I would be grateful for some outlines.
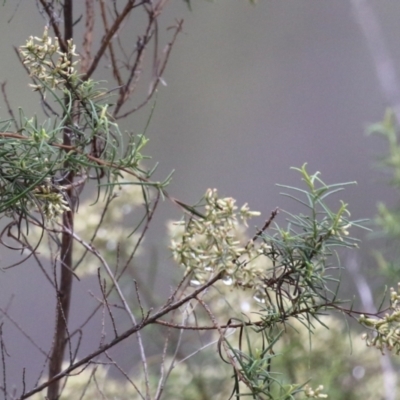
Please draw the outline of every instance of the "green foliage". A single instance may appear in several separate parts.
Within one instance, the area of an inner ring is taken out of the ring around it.
[[[283,229],[276,223],[272,226],[272,217],[266,224],[251,240],[244,244],[237,232],[243,233],[243,227],[238,227],[235,202],[231,198],[219,199],[215,191],[206,192],[204,212],[200,205],[196,212],[200,217],[192,216],[178,224],[173,236],[172,249],[175,259],[184,267],[194,287],[206,282],[218,273],[226,287],[249,292],[249,298],[258,303],[257,310],[252,312],[257,316],[249,327],[243,326],[240,339],[227,337],[220,339],[220,352],[233,369],[236,382],[234,390],[240,396],[250,395],[256,398],[283,399],[293,398],[298,393],[303,392],[311,397],[324,398],[319,389],[313,390],[303,385],[282,382],[280,375],[274,368],[278,355],[275,350],[286,333],[286,324],[301,323],[311,335],[315,329],[315,324],[322,324],[321,316],[329,310],[341,309],[341,303],[337,296],[339,274],[331,259],[336,247],[352,248],[357,246],[356,240],[348,235],[348,229],[352,226],[361,227],[361,221],[350,221],[346,203],[340,202],[336,211],[327,206],[327,198],[342,190],[344,185],[327,185],[319,177],[319,173],[309,175],[304,164],[298,171],[306,185],[305,189],[281,186],[301,196],[284,193],[304,206],[306,213],[297,215],[287,213],[289,223]],[[246,324],[249,313],[239,319]],[[231,310],[237,309],[237,304],[231,304]],[[237,313],[230,316],[237,322]],[[239,346],[234,344],[239,340]]]
[[[110,117],[107,111],[107,103],[109,96],[106,90],[99,88],[99,83],[91,80],[81,81],[74,68],[75,64],[70,61],[75,54],[72,42],[68,42],[68,53],[61,52],[57,41],[52,41],[45,30],[42,38],[30,38],[25,46],[21,47],[21,55],[35,82],[33,89],[44,94],[49,93],[63,110],[63,117],[39,123],[36,118],[27,118],[21,113],[19,134],[3,133],[0,137],[1,154],[0,184],[2,189],[0,193],[0,212],[16,218],[28,217],[36,219],[35,212],[39,212],[45,222],[55,218],[68,208],[71,201],[65,193],[69,186],[64,185],[66,164],[71,173],[81,178],[82,185],[92,173],[99,182],[103,175],[108,181],[98,186],[98,191],[102,186],[108,191],[118,184],[123,172],[132,178],[123,182],[144,186],[162,186],[166,183],[153,183],[149,181],[152,172],[147,172],[141,168],[141,162],[145,157],[141,152],[147,142],[143,135],[122,135],[118,126]],[[69,144],[61,141],[66,129],[70,136]],[[7,121],[2,123],[2,130],[6,132],[10,128],[11,122]],[[55,55],[59,58],[54,60]]]
[[[371,334],[364,334],[363,337],[366,341],[368,346],[373,346],[380,350],[384,355],[386,351],[394,351],[396,355],[400,355],[400,306],[399,302],[400,298],[400,284],[399,282],[397,290],[390,288],[390,305],[388,310],[382,318],[371,318],[361,315],[359,319],[360,323],[371,331]]]

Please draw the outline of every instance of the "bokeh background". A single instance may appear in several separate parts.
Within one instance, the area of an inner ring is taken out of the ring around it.
[[[365,39],[355,17],[351,1],[288,0],[284,1],[260,0],[255,7],[242,0],[193,1],[191,13],[182,0],[172,0],[161,18],[162,30],[173,24],[175,18],[184,18],[184,28],[172,52],[169,64],[163,77],[167,85],[159,88],[155,111],[147,134],[150,139],[147,151],[160,165],[157,175],[160,179],[175,169],[173,181],[169,191],[173,196],[190,203],[199,199],[208,187],[217,187],[222,195],[235,197],[239,203],[248,202],[252,209],[262,211],[266,219],[274,207],[295,210],[297,206],[279,195],[280,190],[274,184],[300,185],[299,176],[289,168],[308,162],[310,172],[320,170],[326,183],[356,181],[357,185],[348,188],[340,197],[350,204],[353,218],[374,218],[378,200],[391,205],[396,204],[396,196],[386,183],[385,176],[374,167],[377,157],[386,151],[385,143],[378,138],[366,136],[365,131],[369,124],[381,120],[387,104],[378,81],[374,64]],[[21,107],[27,115],[42,114],[37,98],[27,87],[29,81],[12,48],[23,44],[29,35],[40,36],[47,21],[37,12],[35,2],[7,1],[0,9],[0,81],[6,81],[8,97],[14,108]],[[45,347],[53,335],[54,299],[47,294],[44,281],[38,272],[27,264],[0,274],[0,306],[4,308],[12,298],[11,315]],[[388,0],[369,1],[381,26],[395,66],[400,70],[400,24],[400,2]],[[146,245],[156,249],[160,266],[171,262],[166,251],[165,221],[178,216],[178,210],[166,204],[155,221]],[[25,338],[16,344],[10,342],[7,347],[11,355],[8,373],[18,386],[22,368],[36,365],[37,352]],[[354,232],[363,242],[357,258],[373,283],[374,277],[374,263],[370,250],[374,241],[364,232]],[[123,128],[139,133],[143,130],[150,111],[149,107],[123,122]],[[92,305],[87,300],[87,288],[82,284],[75,287],[77,298],[72,310],[88,311]],[[0,266],[8,265],[10,254],[2,250],[0,257]],[[5,120],[8,116],[4,102],[0,99],[0,117]],[[148,82],[143,78],[138,96],[148,91]],[[95,77],[105,79],[110,72],[105,68]],[[123,38],[127,41],[137,41],[133,27],[131,36]],[[344,286],[351,297],[353,287],[351,283]]]

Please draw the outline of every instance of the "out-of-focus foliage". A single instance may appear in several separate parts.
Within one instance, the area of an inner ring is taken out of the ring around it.
[[[339,316],[329,316],[321,319],[324,325],[316,324],[314,332],[311,334],[298,323],[287,327],[287,334],[283,336],[279,349],[283,356],[277,359],[278,367],[288,381],[303,382],[310,379],[312,384],[316,382],[323,385],[331,400],[370,400],[379,398],[383,392],[383,379],[379,353],[367,349],[361,338],[361,334],[351,330]]]
[[[382,271],[391,279],[395,282],[399,281],[400,265],[400,248],[398,245],[400,238],[400,203],[391,208],[387,207],[384,203],[380,202],[378,205],[378,215],[376,219],[377,224],[382,230],[380,236],[387,240],[388,246],[384,254],[379,252],[375,252],[377,262]],[[388,148],[388,153],[379,158],[379,168],[389,175],[389,186],[393,187],[396,192],[400,193],[400,155],[399,128],[392,110],[387,110],[384,118],[382,122],[372,125],[369,129],[369,133],[379,135],[387,142]]]
[[[317,323],[312,334],[301,324],[287,325],[287,329],[275,351],[278,356],[274,368],[283,382],[308,382],[311,387],[322,385],[330,400],[371,400],[379,398],[383,391],[383,382],[379,353],[367,350],[359,334],[354,332],[349,334],[349,329],[342,319],[332,316],[322,318],[322,322],[329,328]],[[232,370],[220,360],[214,346],[207,347],[183,362],[175,363],[164,389],[164,398],[180,400],[227,400],[232,392],[231,382]],[[68,379],[60,400],[67,400],[78,397],[84,393],[84,400],[95,400],[102,397],[111,398],[115,397],[121,400],[137,400],[141,398],[132,384],[124,379],[114,379],[107,373],[112,365],[100,365],[87,368],[80,374]],[[155,361],[151,368],[151,383],[153,393],[157,387],[158,365]],[[128,375],[135,384],[141,383],[140,376],[133,371]],[[236,297],[232,292],[226,296],[226,302],[234,302]],[[219,336],[214,334],[207,339],[211,342]],[[174,361],[169,357],[166,363],[167,368]],[[33,400],[42,400],[44,396],[36,395]],[[144,388],[139,386],[139,390]]]
[[[140,235],[133,232],[135,226],[133,217],[134,211],[140,212],[139,208],[144,202],[142,189],[139,185],[131,184],[118,186],[114,189],[113,193],[104,200],[93,203],[93,199],[89,199],[80,204],[75,224],[75,231],[84,241],[92,243],[94,247],[102,250],[102,254],[110,265],[114,265],[116,260],[115,256],[117,253],[120,266],[126,263],[138,242]],[[82,258],[85,252],[83,248],[78,246],[74,254],[75,261],[79,263],[77,273],[81,276],[87,274],[97,273],[99,267],[98,260],[91,254],[87,254],[83,263],[79,262]],[[139,253],[140,247],[135,252],[136,257]]]

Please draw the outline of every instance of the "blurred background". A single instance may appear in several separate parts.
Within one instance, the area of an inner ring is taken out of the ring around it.
[[[287,0],[283,1],[261,0],[254,6],[242,0],[193,1],[191,13],[182,0],[172,0],[161,18],[162,30],[174,23],[175,18],[184,18],[183,32],[178,38],[163,78],[167,86],[160,86],[155,111],[146,135],[151,139],[147,151],[160,166],[156,176],[162,180],[171,170],[175,171],[169,193],[187,203],[196,202],[208,188],[217,188],[222,196],[233,196],[241,204],[247,201],[253,210],[262,211],[264,220],[275,207],[296,211],[298,206],[280,196],[280,190],[275,184],[300,185],[299,176],[290,167],[299,167],[307,161],[309,172],[320,171],[326,183],[357,181],[357,185],[350,187],[339,196],[347,203],[354,219],[375,217],[378,200],[394,206],[397,200],[384,175],[373,166],[378,157],[386,152],[386,143],[379,138],[366,136],[365,131],[369,125],[382,119],[387,103],[378,80],[372,56],[354,12],[354,1]],[[23,44],[30,35],[41,36],[46,21],[37,11],[35,2],[8,1],[0,9],[0,81],[7,81],[8,98],[14,108],[22,107],[26,115],[42,114],[37,98],[27,87],[29,81],[12,48]],[[27,264],[0,274],[0,305],[4,308],[13,295],[11,315],[45,347],[53,335],[54,297],[47,295],[44,281],[38,272]],[[369,1],[379,22],[394,64],[400,73],[400,24],[400,2],[388,0]],[[166,249],[165,228],[167,219],[180,217],[179,211],[166,203],[154,223],[146,243],[149,248],[156,249],[159,265],[172,264]],[[35,363],[37,352],[26,339],[17,344],[9,343],[9,377],[18,387],[22,368]],[[369,279],[373,284],[375,263],[371,254],[372,240],[365,231],[353,231],[363,241],[356,257],[363,271],[369,271]],[[150,106],[124,121],[121,127],[138,133],[142,132],[150,112]],[[84,314],[92,307],[84,285],[77,285],[74,289],[81,300],[72,305]],[[4,101],[0,99],[0,117],[7,120],[8,116]],[[354,286],[350,281],[344,287],[347,297],[354,296]],[[148,92],[148,81],[142,79],[138,95]],[[8,264],[10,255],[2,250],[0,266]],[[105,66],[103,72],[99,71],[95,78],[107,79],[108,70]],[[134,25],[131,35],[123,40],[136,41]]]

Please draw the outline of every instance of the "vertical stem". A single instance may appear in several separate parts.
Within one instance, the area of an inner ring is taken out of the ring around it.
[[[57,292],[56,320],[54,341],[49,366],[49,379],[61,372],[62,364],[64,357],[65,348],[68,341],[68,321],[71,297],[73,273],[72,272],[73,236],[72,236],[74,220],[74,209],[76,201],[73,200],[74,194],[71,187],[66,194],[70,200],[71,211],[65,211],[63,215],[62,221],[64,229],[62,233],[60,258],[61,264],[61,277]],[[73,38],[73,0],[65,0],[63,8],[64,20],[64,42]],[[60,381],[58,380],[48,386],[47,397],[50,400],[57,400],[59,397],[60,385]],[[71,136],[72,132],[66,127],[63,134],[63,145],[71,145]],[[65,180],[65,184],[72,183],[74,178],[73,172],[69,172]],[[64,165],[66,172],[68,169],[68,162]],[[65,101],[66,103],[70,101],[66,95]]]
[[[50,357],[49,370],[49,377],[50,379],[56,375],[61,371],[64,354],[65,346],[67,342],[67,327],[71,298],[72,280],[73,276],[71,268],[72,264],[72,253],[73,245],[72,236],[64,231],[62,234],[61,255],[61,277],[57,292],[56,324],[54,340],[52,352]],[[59,395],[59,387],[60,381],[56,381],[49,386],[47,396],[49,400],[57,400]],[[74,215],[73,211],[66,211],[63,216],[63,226],[68,230],[73,230],[73,221]]]

